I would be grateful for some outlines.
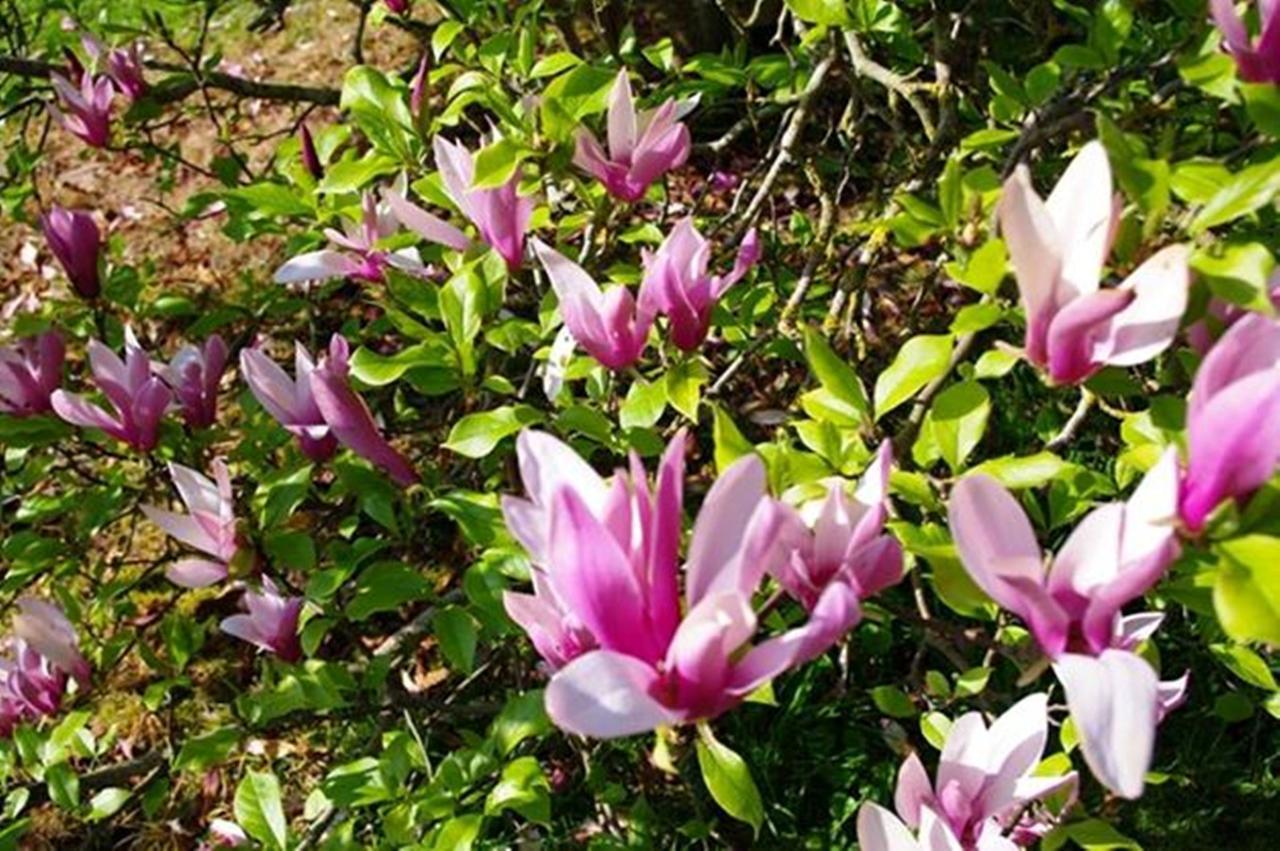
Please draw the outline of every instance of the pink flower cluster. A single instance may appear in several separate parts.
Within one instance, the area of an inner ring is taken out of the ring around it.
[[[79,641],[74,629],[60,608],[46,601],[26,596],[18,601],[18,614],[14,616],[7,651],[0,659],[0,737],[8,737],[18,723],[57,713],[70,682],[74,681],[81,690],[90,688],[91,668],[79,649]]]
[[[858,602],[901,577],[901,554],[894,543],[876,544],[884,514],[882,480],[888,455],[881,455],[860,495],[875,502],[839,516],[825,516],[812,533],[799,527],[791,511],[765,496],[763,464],[752,455],[738,461],[717,480],[702,504],[682,567],[678,549],[682,519],[685,438],[682,432],[668,446],[651,486],[638,456],[609,480],[602,479],[575,451],[549,435],[526,430],[516,444],[527,498],[504,497],[503,510],[509,529],[528,551],[533,562],[534,594],[507,593],[506,611],[529,635],[553,674],[547,692],[547,712],[561,728],[584,736],[613,737],[719,716],[777,674],[824,651],[858,620]],[[792,577],[799,568],[813,584],[816,601],[805,624],[757,643],[753,595],[768,572]],[[798,535],[818,542],[795,560],[780,542]]]

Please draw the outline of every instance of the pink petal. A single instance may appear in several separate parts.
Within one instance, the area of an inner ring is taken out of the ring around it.
[[[461,212],[474,222],[476,217],[469,199],[473,180],[474,168],[472,154],[459,144],[451,142],[438,134],[433,141],[436,164],[449,195]]]
[[[874,803],[869,802],[863,804],[859,811],[857,822],[857,837],[861,851],[920,851],[921,846],[917,843],[905,825],[895,816],[887,810]]]
[[[1026,309],[1028,327],[1026,341],[1028,356],[1034,363],[1044,364],[1046,360],[1046,333],[1052,318],[1067,300],[1058,290],[1058,279],[1062,266],[1062,248],[1052,217],[1032,186],[1029,171],[1022,164],[1005,183],[998,206],[998,214],[1001,232],[1008,247],[1021,297]]]
[[[1271,476],[1280,460],[1280,368],[1259,372],[1235,382],[1212,398],[1212,407],[1192,415],[1189,424],[1189,457],[1181,499],[1181,516],[1190,531],[1198,532],[1217,505],[1227,498],[1248,495],[1263,485]]]
[[[1112,221],[1115,211],[1113,203],[1111,170],[1105,148],[1099,140],[1085,144],[1073,159],[1045,202],[1045,207],[1054,224],[1063,263],[1059,274],[1057,302],[1060,306],[1073,299],[1097,291],[1102,269],[1110,248]]]
[[[535,504],[545,507],[550,506],[555,495],[562,487],[569,487],[576,491],[588,508],[598,514],[602,511],[608,494],[608,487],[603,479],[573,448],[548,433],[527,428],[519,434],[516,442],[517,454],[522,483]]]
[[[228,568],[226,564],[206,559],[192,558],[185,558],[167,567],[165,575],[174,584],[187,588],[199,588],[208,586],[225,580],[228,575]]]
[[[661,726],[677,723],[679,718],[650,695],[657,682],[657,673],[652,667],[633,657],[605,650],[597,650],[579,657],[553,676],[546,690],[546,710],[552,721],[561,729],[577,735],[601,738],[615,738],[649,731]]]
[[[619,71],[610,94],[607,126],[608,134],[609,155],[612,160],[629,161],[637,139],[637,117],[627,70],[624,68]]]
[[[460,230],[447,222],[405,199],[403,195],[393,190],[387,190],[384,194],[384,198],[399,221],[428,241],[461,251],[468,250],[472,241]]]
[[[329,365],[315,370],[310,377],[312,394],[325,420],[338,440],[357,454],[383,468],[397,484],[406,487],[417,482],[418,477],[411,464],[383,438],[366,404],[349,386],[344,375],[337,375]]]
[[[66,422],[83,427],[97,428],[114,437],[122,439],[123,430],[120,423],[95,404],[90,403],[78,394],[74,394],[58,389],[51,396],[51,404],[56,414]]]
[[[1187,246],[1176,245],[1165,248],[1147,260],[1122,283],[1120,289],[1134,293],[1133,303],[1111,319],[1106,336],[1100,341],[1097,357],[1109,364],[1120,366],[1134,366],[1151,360],[1167,349],[1174,339],[1186,308],[1190,281],[1188,259],[1190,251]]]
[[[1072,384],[1082,382],[1098,371],[1104,365],[1099,352],[1110,351],[1106,339],[1110,331],[1110,322],[1133,302],[1133,295],[1123,290],[1113,289],[1096,291],[1075,299],[1060,310],[1051,321],[1046,339],[1049,375],[1056,384]]]
[[[691,150],[691,138],[688,128],[682,124],[677,124],[666,131],[662,136],[649,140],[647,136],[635,153],[629,174],[629,181],[639,193],[667,172],[680,167],[686,162]]]
[[[1029,774],[1041,760],[1047,738],[1047,694],[1037,693],[1025,697],[997,718],[986,733],[985,739],[988,747],[986,765],[990,777],[977,804],[978,818],[983,819],[999,815],[1020,802],[1016,796],[1016,790],[1023,777]]]
[[[1135,799],[1142,794],[1145,775],[1151,762],[1158,711],[1158,686],[1156,674],[1147,662],[1132,653],[1107,649],[1097,658],[1076,654],[1064,654],[1055,661],[1054,670],[1065,691],[1070,712],[1079,734],[1085,759],[1097,779],[1120,797]]]
[[[361,264],[344,253],[329,249],[325,249],[299,255],[290,259],[277,270],[273,279],[277,283],[292,283],[355,275],[362,269]]]
[[[643,609],[644,590],[640,586],[627,557],[615,539],[592,513],[575,491],[567,488],[557,491],[552,504],[548,572],[557,594],[593,634],[604,648],[618,651],[655,663],[663,657],[665,636],[657,636],[645,621]]]
[[[756,627],[756,620],[748,598],[732,590],[703,598],[686,613],[667,649],[665,667],[668,677],[674,677],[677,684],[673,705],[689,720],[714,716],[743,697],[752,685],[736,676],[730,660],[735,651],[749,640]]]
[[[915,828],[920,822],[922,806],[933,803],[935,799],[930,779],[917,754],[913,751],[900,767],[895,788],[894,802],[895,808],[908,827]]]
[[[19,613],[13,617],[12,626],[15,636],[25,642],[41,656],[65,673],[72,676],[86,689],[89,685],[90,667],[78,648],[78,639],[74,628],[60,608],[44,600],[31,597],[21,597],[18,602]]]
[[[1047,652],[1053,654],[1066,639],[1066,617],[1046,593],[1043,561],[1033,531],[1020,506],[998,482],[984,475],[974,475],[961,480],[955,487],[949,508],[950,527],[964,567],[977,584],[1000,605],[1016,613],[1029,623]]]
[[[1251,46],[1250,39],[1244,23],[1236,12],[1234,0],[1210,0],[1209,7],[1216,24],[1223,33],[1227,45],[1233,53],[1249,52]]]
[[[927,806],[922,811],[920,834],[920,846],[927,851],[964,851],[964,847],[955,835],[947,821]]]
[[[295,383],[280,366],[259,349],[247,347],[240,352],[240,372],[253,395],[273,419],[282,425],[296,423],[298,419],[295,402],[296,396]]]
[[[737,461],[718,478],[708,493],[695,522],[686,560],[686,597],[691,607],[711,594],[729,590],[750,594],[755,587],[746,587],[746,574],[752,566],[742,564],[742,549],[748,527],[765,494],[765,472],[763,464],[757,456],[749,455]]]

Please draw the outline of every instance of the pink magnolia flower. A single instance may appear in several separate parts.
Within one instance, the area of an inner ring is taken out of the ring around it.
[[[199,846],[200,849],[210,849],[224,847],[244,847],[250,845],[250,839],[241,827],[233,821],[216,817],[209,822],[208,839]]]
[[[935,784],[931,782],[923,764],[913,752],[900,768],[895,796],[896,816],[874,803],[863,804],[858,817],[859,844],[863,851],[898,851],[908,849],[974,849],[998,851],[1018,846],[1003,834],[1016,829],[1032,836],[1048,827],[1037,823],[1027,806],[1059,791],[1074,791],[1078,776],[1073,772],[1058,776],[1038,776],[1031,774],[1042,758],[1048,727],[1046,694],[1033,694],[1019,701],[988,728],[979,712],[969,712],[955,721],[942,750]],[[919,829],[919,839],[912,837],[910,831]]]
[[[1024,165],[1005,183],[998,210],[1002,233],[1008,245],[1027,316],[1026,356],[1057,384],[1080,384],[1106,365],[1131,366],[1150,361],[1172,343],[1187,303],[1189,249],[1182,245],[1169,246],[1147,260],[1116,288],[1100,289],[1101,275],[1119,218],[1113,197],[1110,167],[1104,147],[1096,140],[1082,148],[1045,202],[1036,194]]]
[[[1205,317],[1187,327],[1186,334],[1188,343],[1202,356],[1208,353],[1212,347],[1215,339],[1251,312],[1238,305],[1213,297],[1208,304]],[[1270,277],[1267,285],[1269,298],[1273,306],[1280,311],[1280,268],[1277,268]]]
[[[1066,690],[1071,713],[1081,733],[1083,754],[1096,777],[1119,795],[1135,799],[1141,794],[1160,714],[1160,685],[1150,665],[1130,650],[1136,642],[1128,631],[1120,608],[1152,587],[1181,552],[1175,531],[1178,488],[1177,451],[1171,448],[1147,475],[1127,503],[1106,504],[1086,515],[1048,566],[1027,517],[1015,499],[995,480],[983,475],[968,476],[955,486],[949,508],[950,527],[961,559],[970,576],[993,600],[1025,621]]]
[[[75,630],[59,608],[43,600],[26,597],[18,601],[19,612],[13,619],[14,638],[10,643],[11,655],[0,656],[0,736],[9,736],[18,723],[55,713],[59,709],[70,678],[75,679],[80,688],[88,689],[92,670],[80,651]]]
[[[413,118],[421,125],[424,120],[424,106],[427,93],[430,51],[423,50],[415,73],[410,82],[410,108]]]
[[[519,173],[514,174],[502,187],[480,189],[472,188],[474,177],[474,161],[472,153],[461,145],[437,136],[433,143],[436,160],[446,191],[456,206],[478,230],[482,240],[502,256],[509,269],[516,270],[522,263],[525,238],[534,206],[533,198],[518,194]],[[389,200],[404,216],[404,223],[428,240],[459,250],[465,250],[472,242],[458,229],[399,198],[389,195]]]
[[[22,339],[12,346],[0,346],[0,413],[21,417],[44,413],[52,409],[50,397],[60,383],[65,352],[63,337],[55,331],[47,331],[36,336]]]
[[[1248,83],[1280,83],[1280,6],[1269,0],[1259,0],[1258,4],[1261,32],[1256,41],[1251,39],[1243,21],[1236,11],[1234,0],[1210,0],[1210,10],[1218,28],[1222,31],[1226,47],[1236,62],[1240,77]]]
[[[1280,322],[1257,314],[1250,314],[1236,322],[1211,349],[1195,375],[1188,407],[1188,462],[1183,479],[1180,508],[1183,523],[1192,534],[1201,532],[1210,514],[1223,500],[1245,498],[1265,484],[1280,463]]]
[[[240,371],[254,396],[267,412],[288,431],[296,436],[302,452],[314,461],[324,461],[332,457],[337,448],[337,440],[325,421],[312,393],[311,376],[315,366],[311,356],[301,343],[295,343],[295,368],[297,380],[292,379],[260,349],[251,347],[243,349],[240,354]]]
[[[118,91],[133,101],[137,101],[147,92],[148,88],[143,71],[140,43],[135,42],[127,48],[108,49],[93,35],[86,33],[81,36],[82,44],[86,52],[95,64],[101,66],[113,83]]]
[[[411,9],[411,0],[384,0],[385,4],[389,11],[396,15],[403,16]]]
[[[610,94],[607,124],[607,155],[589,129],[581,128],[577,131],[574,164],[600,180],[611,195],[626,202],[633,202],[642,198],[649,186],[667,172],[685,164],[691,149],[690,133],[680,119],[694,108],[697,100],[679,101],[669,99],[655,109],[637,113],[626,68],[621,69]]]
[[[564,323],[575,339],[589,354],[606,367],[615,370],[625,369],[637,361],[645,348],[654,316],[643,302],[639,306],[627,286],[616,286],[606,292],[578,265],[536,238],[533,242],[534,251],[546,271],[558,299]]]
[[[685,435],[679,434],[665,451],[652,489],[639,459],[633,455],[629,469],[606,482],[554,438],[525,432],[520,441],[521,472],[530,498],[504,500],[504,514],[514,535],[527,546],[540,577],[534,596],[508,598],[507,608],[530,632],[554,673],[545,694],[548,714],[561,729],[584,736],[617,737],[715,716],[735,706],[760,685],[792,665],[810,639],[808,625],[750,647],[757,623],[750,601],[772,558],[778,516],[764,494],[764,468],[757,457],[744,458],[724,473],[709,492],[695,525],[684,570],[686,611],[681,615],[678,568]]]
[[[796,510],[778,501],[776,505],[782,520],[778,536],[789,556],[772,562],[772,572],[782,587],[828,629],[813,632],[814,644],[801,654],[806,660],[822,653],[861,620],[860,602],[902,579],[902,546],[882,529],[887,515],[888,478],[892,461],[892,447],[886,440],[862,477],[853,501],[848,498],[839,482],[831,485],[812,530]]]
[[[248,613],[227,617],[219,624],[223,632],[253,644],[265,651],[273,653],[288,662],[296,662],[301,659],[302,653],[298,632],[298,621],[304,600],[299,597],[282,596],[270,578],[263,578],[261,593],[247,590],[242,599]]]
[[[145,515],[165,532],[184,544],[208,556],[208,558],[184,558],[167,569],[166,576],[175,584],[189,588],[203,587],[227,579],[230,563],[240,548],[230,475],[224,461],[220,457],[212,462],[213,480],[190,468],[174,463],[168,465],[171,478],[188,513],[184,515],[148,505],[141,506]]]
[[[759,238],[754,228],[748,232],[741,243],[733,269],[727,276],[707,275],[707,268],[710,257],[710,244],[698,233],[691,217],[686,217],[677,224],[655,253],[642,252],[645,273],[640,292],[641,311],[648,314],[664,314],[669,318],[671,339],[683,351],[695,351],[707,336],[713,305],[755,265],[760,255]]]
[[[714,170],[708,178],[708,186],[712,192],[721,193],[732,191],[740,184],[741,178],[736,174],[732,172],[723,170]]]
[[[357,454],[385,470],[395,482],[406,487],[418,481],[418,477],[411,464],[384,439],[368,407],[350,386],[348,378],[349,344],[340,334],[334,334],[331,338],[328,357],[323,359],[310,374],[311,394],[327,425],[337,440]]]
[[[157,444],[159,424],[174,397],[159,376],[153,375],[156,366],[141,347],[131,331],[126,328],[124,361],[98,340],[91,340],[88,347],[89,360],[94,382],[114,409],[114,416],[82,396],[59,389],[51,395],[51,404],[56,414],[67,422],[83,427],[96,428],[140,451],[150,451]]]
[[[344,250],[326,249],[304,253],[290,259],[276,271],[274,279],[278,284],[346,277],[371,283],[382,283],[385,279],[385,269],[390,266],[420,277],[428,273],[414,249],[387,252],[378,248],[377,243],[396,232],[399,223],[389,209],[380,206],[372,193],[365,193],[362,200],[363,217],[359,224],[346,222],[344,233],[330,227],[323,230],[330,242]]]
[[[59,670],[76,680],[81,687],[86,689],[90,686],[91,668],[79,649],[79,640],[74,628],[60,608],[44,600],[25,596],[18,603],[19,613],[13,618],[14,635]]]
[[[227,363],[228,351],[225,343],[218,334],[213,334],[200,346],[188,345],[181,348],[168,365],[161,368],[160,374],[172,390],[181,406],[186,423],[190,428],[207,427],[216,423],[218,386]]]
[[[111,110],[114,93],[112,81],[106,76],[95,78],[89,73],[83,73],[78,84],[73,84],[63,76],[55,72],[49,76],[59,101],[50,103],[49,108],[55,119],[68,131],[92,147],[105,148],[109,142]]]
[[[302,123],[299,127],[298,134],[301,161],[313,179],[320,180],[324,177],[324,169],[318,154],[313,137],[306,124]]]
[[[73,287],[80,296],[87,299],[97,298],[101,290],[100,266],[101,246],[100,232],[91,214],[87,211],[67,210],[55,205],[40,220],[45,239],[51,251],[63,267]]]

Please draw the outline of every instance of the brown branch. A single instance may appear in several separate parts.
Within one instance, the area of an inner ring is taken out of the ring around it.
[[[936,134],[936,127],[927,107],[916,91],[922,87],[872,60],[865,52],[856,34],[851,30],[845,30],[844,35],[846,48],[849,53],[854,72],[878,83],[903,98],[916,114],[929,141],[933,141]]]

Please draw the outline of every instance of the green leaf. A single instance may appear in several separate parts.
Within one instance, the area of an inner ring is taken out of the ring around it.
[[[173,763],[175,770],[201,773],[212,767],[225,761],[240,743],[241,733],[239,728],[228,726],[189,739],[184,742]]]
[[[947,369],[951,355],[953,339],[951,335],[920,335],[910,339],[902,346],[894,360],[877,378],[874,391],[876,419],[880,419],[890,411],[910,399],[926,385],[943,374]]]
[[[1273,692],[1280,690],[1274,677],[1265,660],[1254,651],[1242,645],[1213,644],[1209,647],[1215,657],[1238,677],[1251,685]]]
[[[1248,167],[1233,175],[1228,183],[1220,188],[1192,220],[1188,230],[1194,235],[1248,214],[1271,202],[1280,188],[1280,156],[1262,163]]]
[[[405,348],[391,356],[381,355],[363,347],[357,349],[350,358],[350,374],[364,384],[375,387],[388,385],[398,380],[407,372],[414,370],[446,369],[452,364],[449,348],[442,335],[438,335],[435,339]]]
[[[273,563],[280,567],[305,571],[310,571],[315,567],[316,561],[315,545],[311,536],[304,532],[282,531],[273,531],[264,538],[265,548]]]
[[[269,217],[304,216],[313,215],[313,208],[293,189],[283,184],[271,182],[263,182],[230,190],[226,194],[244,202],[258,212]]]
[[[465,673],[469,673],[473,670],[477,643],[477,632],[474,620],[464,609],[458,606],[447,606],[436,612],[432,620],[433,630],[438,641],[442,652],[451,666]]]
[[[931,711],[921,716],[920,723],[920,730],[925,739],[936,749],[940,751],[945,744],[952,726],[951,720],[945,715],[939,712]]]
[[[1050,452],[1045,451],[1026,457],[1006,456],[984,462],[973,469],[973,473],[980,473],[992,476],[1008,489],[1015,490],[1039,487],[1060,476],[1068,466],[1067,462]]]
[[[514,176],[519,165],[525,154],[524,149],[510,140],[502,138],[483,148],[475,154],[474,165],[474,173],[472,185],[473,189],[489,189],[499,187],[505,184]]]
[[[862,422],[870,421],[871,412],[864,388],[857,374],[830,346],[822,335],[812,327],[804,327],[804,353],[810,369],[821,385],[834,399],[851,409]]]
[[[528,74],[532,79],[554,76],[564,71],[581,64],[582,60],[570,51],[559,51],[539,59]]]
[[[698,726],[699,737],[696,743],[697,757],[703,780],[716,803],[731,816],[750,825],[757,834],[764,822],[764,808],[759,792],[746,763],[738,754],[717,740],[708,725],[701,722]]]
[[[700,361],[686,360],[669,370],[666,375],[667,398],[671,405],[687,418],[696,423],[698,419],[698,410],[701,398],[701,387],[710,378],[706,368]]]
[[[50,799],[60,808],[70,811],[74,811],[79,807],[80,784],[78,775],[68,762],[59,762],[48,767],[45,772],[45,777]]]
[[[436,836],[434,844],[435,851],[469,851],[473,846],[483,824],[484,815],[478,813],[452,817],[442,825]]]
[[[461,372],[465,376],[475,375],[477,366],[473,343],[483,327],[483,306],[485,302],[484,282],[470,265],[454,276],[441,288],[439,302],[442,318],[457,354]]]
[[[397,562],[378,562],[364,569],[357,578],[355,592],[346,609],[347,616],[354,621],[361,621],[379,612],[395,610],[405,602],[429,597],[432,591],[430,582],[419,572],[404,564]]]
[[[542,422],[545,417],[536,409],[527,405],[504,406],[488,411],[468,415],[457,421],[451,429],[444,447],[469,458],[483,458],[490,454],[503,439],[520,431],[530,425]]]
[[[245,775],[236,790],[234,801],[234,813],[236,821],[247,834],[269,848],[286,849],[288,842],[288,830],[282,805],[280,785],[274,774],[267,772],[258,772],[250,770]]]
[[[526,739],[544,734],[552,729],[550,720],[546,714],[544,703],[545,691],[538,689],[510,698],[493,723],[489,736],[497,742],[501,754],[506,757],[518,744]]]
[[[1269,278],[1276,264],[1273,256],[1266,246],[1256,242],[1219,245],[1214,253],[1202,248],[1193,254],[1189,264],[1209,286],[1214,295],[1234,304],[1272,316],[1276,312],[1270,297]]]
[[[984,666],[970,669],[957,676],[955,692],[957,697],[965,697],[976,696],[984,691],[992,673],[992,669]]]
[[[956,472],[962,469],[969,456],[981,440],[986,428],[991,408],[990,398],[985,388],[976,381],[953,384],[937,396],[928,414],[925,427],[931,430],[933,439],[947,465]]]
[[[956,281],[986,295],[994,295],[998,290],[1006,274],[1008,265],[1008,256],[1006,246],[1002,239],[992,238],[971,253],[963,265],[955,261],[947,263],[944,268],[948,275]]]
[[[968,305],[958,311],[949,328],[950,332],[958,336],[968,334],[975,334],[996,324],[1003,316],[1003,308],[997,303],[993,301],[984,301],[974,304]]]
[[[1242,83],[1240,87],[1249,117],[1262,132],[1273,137],[1280,137],[1280,93],[1274,83]]]
[[[713,405],[713,436],[715,465],[718,473],[722,473],[736,460],[754,451],[754,447],[742,434],[727,413],[718,405]]]
[[[90,801],[90,811],[87,817],[88,821],[94,822],[109,818],[117,813],[124,805],[131,795],[129,790],[118,787],[107,787],[97,792]]]
[[[815,24],[835,26],[845,26],[851,24],[847,9],[847,0],[786,0],[786,5],[800,20]]]
[[[667,390],[665,381],[648,382],[638,376],[630,387],[619,412],[619,422],[623,429],[640,428],[648,428],[654,426],[662,416],[667,404]]]
[[[948,227],[953,230],[959,226],[963,209],[963,170],[960,155],[954,154],[948,158],[939,183],[939,206],[942,212],[944,220]]]
[[[890,717],[902,719],[913,717],[918,713],[918,709],[908,695],[902,689],[895,686],[883,685],[871,689],[870,694],[874,703],[879,710]]]
[[[1226,542],[1220,546],[1222,554],[1215,580],[1213,597],[1218,618],[1227,634],[1237,641],[1261,641],[1271,644],[1280,644],[1280,538],[1251,535]]]
[[[486,798],[485,815],[495,815],[506,809],[511,809],[530,821],[546,825],[550,823],[550,786],[536,758],[532,756],[524,756],[513,761],[504,767],[498,782]]]
[[[567,140],[585,117],[603,112],[606,108],[608,96],[615,79],[616,71],[583,64],[575,67],[568,72],[555,77],[542,93],[540,109],[543,129],[552,141],[558,142]]]
[[[320,193],[340,195],[359,191],[380,176],[390,174],[397,170],[397,161],[390,157],[372,151],[360,159],[340,161],[329,166],[317,189]]]

